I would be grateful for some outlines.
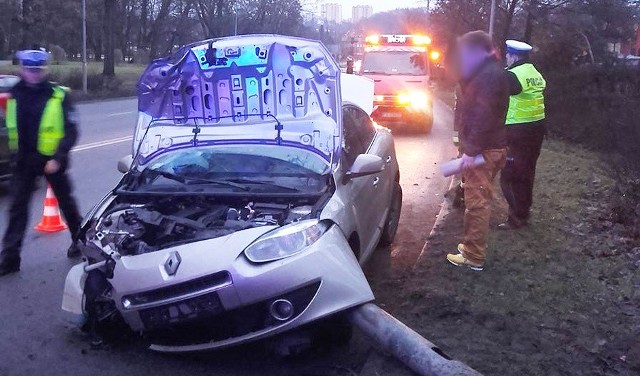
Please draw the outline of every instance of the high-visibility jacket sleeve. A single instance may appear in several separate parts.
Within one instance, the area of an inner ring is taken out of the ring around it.
[[[63,101],[64,121],[65,133],[59,144],[58,149],[52,158],[65,166],[68,159],[68,155],[70,151],[76,143],[79,135],[78,128],[78,118],[74,103],[70,97],[70,94],[66,94]]]

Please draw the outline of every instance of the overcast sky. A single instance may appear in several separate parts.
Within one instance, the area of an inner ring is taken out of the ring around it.
[[[344,19],[349,19],[351,16],[351,8],[355,5],[372,5],[374,13],[386,11],[399,8],[426,7],[427,3],[427,0],[321,0],[320,3],[338,3],[342,5],[342,13]],[[312,3],[314,1],[305,1],[308,3]],[[435,0],[431,0],[431,3],[435,3]]]
[[[340,1],[334,1],[343,5],[343,16],[347,11],[350,17],[351,6],[355,5],[372,5],[374,12],[380,12],[398,8],[407,8],[423,6],[426,7],[426,1],[414,0],[345,0]],[[331,0],[326,0],[326,2],[334,2]]]

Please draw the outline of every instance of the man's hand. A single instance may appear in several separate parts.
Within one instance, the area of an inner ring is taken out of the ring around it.
[[[462,170],[467,170],[473,167],[474,167],[474,163],[475,157],[467,155],[468,154],[463,154],[462,157]]]
[[[59,171],[60,167],[60,163],[53,159],[48,161],[47,162],[44,168],[44,173],[49,175],[54,174]]]

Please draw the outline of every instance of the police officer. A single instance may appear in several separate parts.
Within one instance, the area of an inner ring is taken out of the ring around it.
[[[44,175],[57,197],[73,239],[80,227],[81,219],[75,200],[72,196],[72,188],[66,172],[69,159],[69,152],[77,140],[78,135],[73,106],[65,89],[47,80],[47,62],[49,53],[39,50],[24,50],[15,54],[21,65],[21,80],[10,90],[11,98],[7,101],[6,124],[10,149],[14,155],[15,164],[12,188],[12,201],[9,214],[9,223],[4,236],[0,256],[0,276],[17,272],[20,268],[20,252],[28,220],[28,210],[37,177]],[[76,257],[79,253],[73,242],[67,253],[69,257]]]
[[[526,43],[509,39],[506,43],[508,71],[510,79],[511,93],[509,108],[506,121],[508,146],[508,152],[507,163],[501,174],[501,187],[509,207],[508,221],[499,225],[499,229],[508,230],[516,229],[526,226],[529,218],[537,160],[540,154],[542,143],[546,132],[544,94],[546,82],[542,75],[528,59],[528,55],[533,47]]]

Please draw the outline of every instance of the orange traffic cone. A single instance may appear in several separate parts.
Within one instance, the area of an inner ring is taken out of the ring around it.
[[[35,228],[36,230],[44,232],[56,232],[64,230],[68,227],[62,220],[59,210],[57,198],[56,198],[50,185],[48,185],[44,202],[44,211],[43,216],[41,221]]]

